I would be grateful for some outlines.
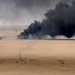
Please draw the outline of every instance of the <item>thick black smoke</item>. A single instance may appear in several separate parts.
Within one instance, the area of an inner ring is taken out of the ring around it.
[[[60,2],[56,5],[55,9],[50,9],[46,14],[45,12],[46,19],[45,19],[41,22],[36,21],[29,26],[28,29],[24,30],[24,32],[23,32],[17,37],[26,39],[32,37],[34,38],[35,37],[39,37],[40,38],[46,35],[50,35],[51,37],[60,36],[58,35],[63,35],[67,37],[68,38],[72,38],[70,37],[74,36],[75,32],[75,1],[73,1],[72,4],[69,5],[68,3],[64,2]]]

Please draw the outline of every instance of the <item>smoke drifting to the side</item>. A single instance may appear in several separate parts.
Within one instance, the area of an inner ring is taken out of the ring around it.
[[[38,20],[42,20],[44,18],[43,14],[44,16],[44,11],[45,13],[48,9],[50,5],[51,7],[51,2],[53,1],[50,0],[0,0],[0,25],[29,25],[32,21],[33,23],[34,19]]]
[[[27,29],[17,37],[22,38],[26,39],[30,37],[36,38],[34,37],[42,38],[43,36],[50,35],[51,37],[60,36],[58,35],[63,35],[69,38],[72,38],[70,37],[74,36],[75,32],[75,1],[74,1],[70,4],[69,4],[65,2],[58,2],[60,3],[56,4],[55,9],[50,9],[46,14],[45,12],[46,19],[45,19],[41,22],[36,21],[29,26],[28,29]]]
[[[0,0],[0,25],[28,25],[36,19],[36,20],[40,21],[45,17],[43,16],[45,12],[49,9],[54,8],[55,4],[56,4],[61,0]],[[72,0],[63,0],[68,2]]]

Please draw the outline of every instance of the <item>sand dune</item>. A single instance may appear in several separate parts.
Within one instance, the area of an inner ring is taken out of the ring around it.
[[[55,40],[57,41],[49,40],[0,40],[0,74],[3,75],[75,75],[75,41],[73,40]]]

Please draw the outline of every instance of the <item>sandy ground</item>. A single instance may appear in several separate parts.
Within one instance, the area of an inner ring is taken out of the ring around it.
[[[16,39],[16,36],[20,34],[20,33],[24,31],[25,28],[28,28],[24,26],[3,26],[5,27],[1,26],[0,27],[0,38],[1,36],[3,40],[12,39],[10,40],[15,39]]]
[[[1,43],[0,46],[0,74],[3,75],[75,75],[75,41],[73,40],[68,41],[67,39],[67,41],[63,40],[64,41],[58,40],[60,41],[55,40],[57,41],[49,40],[51,41],[47,40],[4,40],[6,41],[1,40],[0,43]]]
[[[16,39],[16,36],[26,28],[23,27],[0,27],[0,36],[4,38],[0,40],[0,75],[75,75],[75,40],[20,40]]]

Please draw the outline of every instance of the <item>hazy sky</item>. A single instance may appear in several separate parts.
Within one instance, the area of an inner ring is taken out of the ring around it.
[[[46,10],[52,9],[50,8],[54,8],[55,4],[57,4],[60,0],[0,0],[0,25],[28,25],[34,21],[34,20],[38,20],[41,21],[44,17],[44,13],[48,11]],[[69,2],[73,0],[61,0],[63,1]]]

